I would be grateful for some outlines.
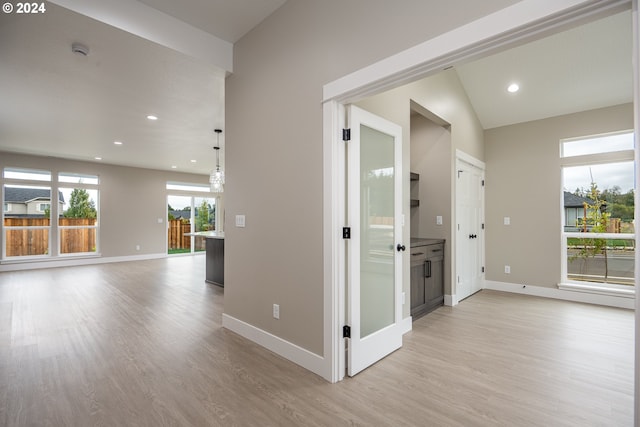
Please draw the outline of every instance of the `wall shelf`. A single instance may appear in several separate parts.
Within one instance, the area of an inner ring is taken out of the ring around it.
[[[418,173],[410,172],[411,190],[411,196],[417,195],[418,192],[417,187],[419,179],[419,175]],[[410,203],[410,208],[419,207],[420,203],[421,202],[417,199],[411,198]]]

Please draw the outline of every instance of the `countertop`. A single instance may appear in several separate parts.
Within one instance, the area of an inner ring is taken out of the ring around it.
[[[410,240],[410,247],[426,246],[428,245],[441,244],[445,242],[445,239],[423,238],[418,238],[412,237]]]
[[[190,236],[201,236],[208,239],[224,239],[224,232],[210,231],[202,231],[204,232],[185,233],[185,235]]]

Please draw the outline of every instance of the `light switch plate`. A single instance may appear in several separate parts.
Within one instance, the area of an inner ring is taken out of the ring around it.
[[[443,217],[439,215],[437,216],[436,217],[436,225],[442,225],[443,223]]]
[[[236,215],[235,218],[235,223],[236,227],[243,228],[245,227],[245,215]]]

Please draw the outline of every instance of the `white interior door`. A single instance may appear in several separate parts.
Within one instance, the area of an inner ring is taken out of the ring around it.
[[[347,242],[348,273],[347,278],[347,321],[351,329],[347,352],[347,372],[351,377],[402,346],[402,331],[400,327],[402,312],[402,255],[405,249],[402,240],[402,128],[397,125],[351,105],[348,112],[351,139],[347,146],[347,217],[351,230],[351,237]]]
[[[481,289],[483,273],[484,224],[484,170],[458,159],[457,163],[456,208],[457,227],[456,238],[456,299],[459,301],[473,294]]]

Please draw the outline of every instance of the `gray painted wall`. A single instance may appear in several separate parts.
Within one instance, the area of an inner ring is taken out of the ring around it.
[[[6,167],[14,167],[47,170],[52,171],[55,175],[59,172],[67,172],[98,175],[100,179],[100,250],[103,257],[123,257],[166,253],[167,202],[166,182],[172,181],[208,184],[208,176],[109,165],[104,164],[8,153],[0,153],[0,171]],[[136,245],[140,245],[140,250],[136,251]],[[162,218],[162,223],[158,223],[158,218]]]
[[[512,4],[516,0],[426,2],[421,0],[394,2],[383,0],[291,0],[234,45],[234,73],[226,79],[226,164],[227,182],[225,199],[228,222],[226,229],[225,313],[231,316],[319,355],[323,355],[323,291],[322,152],[322,115],[321,102],[323,85],[358,69]],[[246,228],[233,227],[234,215],[246,214]],[[272,319],[272,306],[280,303],[280,320]]]
[[[493,129],[485,131],[486,165],[486,280],[555,288],[560,281],[561,267],[561,177],[559,151],[560,139],[592,135],[623,130],[633,129],[633,104],[617,106]],[[502,221],[506,215],[511,218],[511,225],[505,226]],[[511,274],[504,274],[504,265],[511,265]]]

